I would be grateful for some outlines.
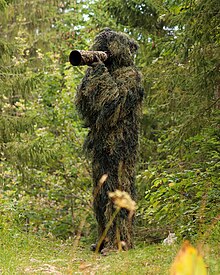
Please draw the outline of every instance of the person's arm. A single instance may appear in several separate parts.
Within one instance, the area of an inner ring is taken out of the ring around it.
[[[77,101],[76,101],[78,109],[89,127],[94,126],[99,130],[101,128],[106,128],[114,126],[122,118],[130,113],[133,108],[142,100],[143,92],[141,88],[140,77],[139,73],[132,67],[126,67],[118,69],[113,76],[109,73],[107,69],[103,63],[99,62],[93,67],[88,69],[86,74],[82,81],[77,93]]]
[[[84,77],[81,83],[78,88],[76,96],[76,106],[83,119],[85,120],[86,126],[90,127],[95,124],[98,116],[106,101],[111,101],[110,96],[112,99],[117,96],[118,91],[117,86],[112,77],[105,66],[105,64],[99,61],[94,63],[92,67],[88,68]]]

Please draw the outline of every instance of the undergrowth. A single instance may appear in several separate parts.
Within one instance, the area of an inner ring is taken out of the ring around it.
[[[169,274],[170,267],[180,246],[178,243],[170,246],[162,244],[153,244],[137,243],[135,249],[124,252],[113,252],[106,256],[96,255],[89,250],[90,244],[87,240],[82,239],[77,247],[75,240],[71,239],[64,241],[53,238],[43,238],[35,235],[27,234],[16,231],[8,231],[0,230],[0,274],[78,274],[150,274],[154,275],[161,274]],[[199,245],[200,250],[203,255],[210,274],[217,275],[220,271],[220,253],[217,245],[211,244]]]

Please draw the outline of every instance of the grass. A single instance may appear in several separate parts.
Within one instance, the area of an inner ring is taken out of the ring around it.
[[[31,235],[12,232],[0,232],[0,274],[59,274],[136,274],[150,274],[155,275],[164,274],[169,274],[169,270],[172,262],[180,246],[179,245],[167,246],[161,244],[149,245],[141,244],[134,249],[126,252],[114,253],[104,256],[96,255],[89,250],[89,243],[81,243],[75,250],[73,246],[73,240],[63,241],[52,239],[48,239]],[[219,246],[204,246],[205,261],[209,268],[209,274],[220,274]]]

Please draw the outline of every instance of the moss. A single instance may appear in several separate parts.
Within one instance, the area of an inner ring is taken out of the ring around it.
[[[109,29],[105,29],[97,36],[91,49],[101,51],[106,51],[111,57],[104,63],[100,61],[93,64],[87,71],[78,89],[76,97],[76,105],[86,125],[89,129],[89,133],[85,142],[85,147],[92,159],[94,190],[94,209],[98,225],[99,238],[101,236],[114,211],[114,207],[108,196],[108,192],[118,189],[129,193],[134,200],[135,198],[135,166],[137,159],[138,139],[139,119],[141,112],[141,104],[143,96],[143,91],[141,83],[141,76],[134,64],[133,56],[138,47],[135,41],[131,39],[125,34],[116,32]],[[115,246],[117,234],[119,228],[120,234],[120,240],[126,242],[128,248],[133,247],[133,221],[129,220],[127,210],[122,209],[117,216],[109,230],[107,236],[107,246]],[[108,175],[107,179],[97,192],[97,186],[99,186],[99,181],[104,174]]]

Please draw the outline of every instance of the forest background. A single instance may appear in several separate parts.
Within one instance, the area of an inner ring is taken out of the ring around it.
[[[0,0],[0,145],[1,151],[0,174],[0,232],[20,231],[63,239],[74,238],[80,232],[82,240],[95,239],[96,233],[96,225],[91,207],[92,197],[91,166],[82,149],[86,130],[75,109],[74,100],[76,89],[85,72],[85,67],[72,67],[67,59],[72,49],[89,49],[95,35],[106,26],[125,32],[138,41],[140,48],[135,62],[143,74],[143,82],[145,93],[141,123],[139,163],[137,169],[138,208],[136,215],[136,234],[139,240],[159,242],[167,236],[169,232],[175,232],[179,240],[186,238],[193,241],[199,237],[207,240],[218,242],[220,238],[220,180],[219,176],[220,164],[220,9],[219,0],[128,0],[93,0],[46,1]]]

